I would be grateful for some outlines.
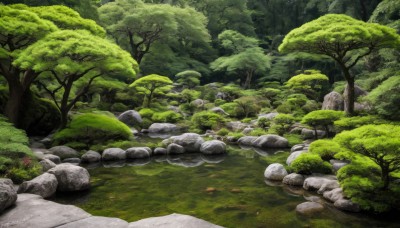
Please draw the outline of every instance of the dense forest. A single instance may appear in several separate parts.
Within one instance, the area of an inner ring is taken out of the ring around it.
[[[400,200],[400,1],[394,0],[207,0],[0,0],[0,114],[0,175],[20,184],[44,172],[32,148],[39,143],[45,147],[68,146],[82,154],[89,150],[101,152],[108,148],[127,149],[141,144],[135,139],[147,134],[154,124],[167,124],[163,128],[173,126],[181,132],[204,134],[227,143],[240,143],[247,137],[273,135],[287,138],[290,147],[307,140],[311,144],[308,152],[300,154],[286,168],[288,172],[304,175],[318,173],[335,174],[345,196],[366,212],[386,212],[399,207]],[[333,159],[345,161],[347,165],[335,171],[330,162]],[[160,143],[151,142],[145,145],[152,149],[160,147]]]

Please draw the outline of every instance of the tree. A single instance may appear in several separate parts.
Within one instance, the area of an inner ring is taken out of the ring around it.
[[[233,53],[229,56],[223,56],[217,59],[210,64],[211,69],[215,71],[224,71],[230,74],[239,75],[241,82],[241,84],[244,89],[248,89],[250,86],[254,75],[263,73],[270,68],[271,62],[271,57],[265,55],[263,49],[258,46],[258,41],[253,38],[245,36],[235,31],[230,30],[226,30],[218,36],[221,44],[226,50],[229,53]]]
[[[317,128],[317,126],[324,126],[325,129],[328,137],[329,137],[329,126],[333,125],[334,121],[338,120],[342,117],[343,117],[344,113],[340,111],[328,110],[316,110],[318,111],[313,111],[304,116],[301,122],[305,124],[307,124],[313,127],[314,129],[315,139],[318,139]]]
[[[143,107],[150,107],[154,95],[164,94],[170,91],[172,83],[173,83],[168,77],[162,76],[156,74],[152,74],[140,78],[133,82],[130,86],[131,87],[135,88],[138,92],[144,94],[145,98],[143,101]]]
[[[191,70],[186,70],[175,75],[176,81],[178,83],[189,88],[190,89],[200,85],[200,79],[202,75],[199,72]]]
[[[65,127],[68,121],[68,113],[79,99],[88,91],[95,78],[116,75],[125,75],[133,78],[138,70],[137,63],[131,58],[129,54],[116,45],[105,39],[95,36],[84,30],[62,30],[53,33],[40,40],[23,51],[18,58],[14,61],[14,65],[25,70],[30,70],[45,77],[50,77],[58,83],[54,86],[38,81],[39,85],[49,93],[61,113],[61,128]],[[71,97],[73,86],[78,81],[86,83],[80,90],[76,92],[74,97]]]
[[[238,113],[243,113],[245,118],[249,117],[250,114],[256,115],[261,109],[260,105],[258,104],[260,100],[258,97],[254,96],[243,96],[233,101],[237,104],[237,110],[234,110]]]
[[[377,24],[369,23],[357,20],[345,15],[329,14],[305,24],[300,27],[293,30],[287,34],[279,48],[279,52],[287,52],[296,51],[326,55],[335,60],[338,64],[348,84],[349,90],[347,102],[347,113],[353,115],[354,113],[354,104],[355,100],[354,87],[355,75],[351,74],[350,70],[357,64],[359,60],[368,55],[374,50],[382,48],[398,47],[400,44],[400,37],[395,30],[385,26]]]
[[[400,9],[400,2],[396,0],[383,0],[375,9],[371,16],[369,20],[371,22],[383,24],[393,28],[400,32],[400,21],[398,17]]]
[[[318,100],[321,94],[320,93],[325,83],[326,85],[328,81],[329,80],[327,76],[316,70],[305,70],[304,73],[294,76],[288,80],[286,85],[297,93],[302,93],[306,95],[311,99]]]
[[[339,134],[333,139],[342,146],[354,153],[367,157],[377,164],[381,169],[382,190],[388,190],[390,182],[390,175],[395,172],[400,171],[400,138],[398,137],[400,134],[400,126],[390,125],[387,124],[383,125],[367,125],[350,131],[346,131]]]

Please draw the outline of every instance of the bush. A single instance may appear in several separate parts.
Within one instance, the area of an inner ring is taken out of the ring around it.
[[[333,159],[336,154],[342,150],[341,146],[337,143],[331,140],[325,140],[327,139],[323,140],[318,140],[311,143],[309,148],[309,152],[315,154],[319,155],[323,160],[328,161],[331,159]]]
[[[155,112],[156,111],[151,110],[153,109],[146,108],[144,108],[140,110],[139,113],[140,114],[142,118],[146,118],[151,119]]]
[[[272,121],[264,117],[261,118],[259,118],[257,122],[257,126],[261,128],[265,128],[270,126],[271,122]]]
[[[260,136],[268,134],[268,132],[266,130],[258,128],[254,129],[253,131],[251,131],[249,135],[252,136]]]
[[[383,124],[388,122],[382,119],[377,116],[355,116],[353,117],[346,117],[339,119],[341,120],[334,121],[334,126],[336,131],[339,132],[346,130],[351,130],[360,127],[364,125],[373,124]]]
[[[217,135],[223,136],[227,136],[230,132],[229,130],[225,128],[221,128],[217,133]]]
[[[290,167],[294,172],[301,174],[304,174],[321,173],[327,174],[332,172],[332,166],[331,164],[327,162],[322,160],[320,156],[316,154],[306,153],[299,155],[291,164]]]
[[[271,127],[272,129],[270,130],[276,132],[276,134],[282,135],[286,133],[293,124],[295,122],[295,118],[292,115],[288,114],[278,114],[272,121]]]
[[[152,121],[154,122],[163,123],[174,123],[178,122],[178,121],[183,119],[183,117],[182,115],[171,110],[167,111],[158,113],[154,113],[152,117]]]
[[[228,136],[233,137],[234,141],[236,141],[242,137],[245,136],[243,133],[239,132],[229,132]]]
[[[240,117],[244,115],[238,108],[238,104],[234,102],[228,102],[230,103],[226,103],[219,106],[232,117]]]
[[[112,105],[111,104],[110,110],[114,112],[123,112],[129,109],[128,106],[124,105],[126,104],[120,103],[116,103]]]
[[[88,149],[92,145],[101,144],[107,141],[112,140],[127,140],[131,138],[132,134],[130,128],[123,123],[119,121],[114,117],[110,117],[105,115],[99,114],[89,113],[79,115],[73,119],[69,125],[64,129],[58,132],[54,136],[54,144],[57,145],[65,144],[71,142],[76,142],[85,143]]]
[[[191,120],[193,124],[194,127],[200,130],[216,129],[220,126],[225,122],[225,119],[223,117],[216,113],[208,111],[203,111],[193,115]]]
[[[315,136],[317,139],[317,126],[323,126],[327,133],[328,138],[329,136],[329,126],[333,125],[334,121],[338,120],[344,116],[344,112],[340,111],[328,110],[318,110],[309,113],[303,117],[302,122],[303,123],[309,125],[313,127],[315,131]]]
[[[303,139],[302,139],[301,135],[295,134],[284,134],[283,137],[287,139],[289,143],[289,147],[291,147],[295,145],[303,143]]]

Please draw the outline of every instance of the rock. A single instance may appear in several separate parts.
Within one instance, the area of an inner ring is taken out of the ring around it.
[[[325,191],[329,191],[333,189],[338,188],[340,187],[338,182],[334,176],[333,177],[329,176],[319,176],[317,177],[313,176],[305,179],[303,186],[304,189],[307,190],[317,190],[319,194],[323,194]]]
[[[0,178],[0,213],[10,206],[14,205],[17,199],[17,193],[15,189],[14,188],[12,180],[3,178]],[[0,219],[0,224],[2,224],[1,221]]]
[[[225,143],[218,140],[210,140],[212,141],[207,141],[202,144],[201,143],[200,151],[201,153],[211,155],[218,154],[222,154],[226,152],[226,145]]]
[[[141,115],[136,111],[134,110],[129,110],[124,112],[118,116],[118,120],[126,124],[127,125],[132,127],[143,122]]]
[[[320,212],[324,210],[324,206],[322,204],[315,202],[305,202],[296,206],[296,212],[297,212],[303,215],[308,215]]]
[[[274,164],[270,164],[266,169],[264,173],[264,177],[269,180],[280,181],[282,181],[285,176],[289,174],[287,172],[285,169],[282,164],[276,163],[272,163]]]
[[[82,163],[93,163],[100,162],[101,158],[101,157],[100,153],[91,150],[82,155],[81,159]]]
[[[202,144],[204,143],[204,139],[199,135],[195,133],[184,133],[186,134],[181,134],[183,135],[173,137],[173,143],[177,144],[185,148],[185,152],[200,152],[201,143]]]
[[[241,145],[248,146],[252,146],[254,141],[259,137],[253,136],[244,136],[240,138],[239,137],[238,144]]]
[[[296,151],[292,153],[291,153],[287,159],[286,162],[287,165],[289,165],[299,156],[304,153],[307,153],[307,151]]]
[[[26,181],[21,184],[18,189],[18,193],[29,193],[39,195],[45,198],[52,196],[56,191],[57,190],[58,182],[56,176],[52,174],[48,173],[45,173],[29,181]]]
[[[80,228],[78,227],[87,228],[127,228],[129,224],[129,223],[121,219],[115,218],[105,217],[95,216],[91,216],[91,217],[83,219],[73,222],[60,226],[56,227],[59,228]]]
[[[292,174],[287,175],[284,177],[282,182],[285,184],[295,186],[303,186],[304,180],[304,179],[303,175],[294,173],[290,173]]]
[[[322,110],[332,110],[343,111],[344,109],[344,100],[341,94],[338,93],[334,91],[324,96],[324,100],[322,106]]]
[[[126,158],[126,151],[123,150],[119,148],[107,148],[109,149],[104,150],[102,156],[102,160],[106,161],[121,160],[125,160]]]
[[[244,129],[243,129],[242,133],[246,135],[251,133],[254,129],[255,128],[247,127]]]
[[[48,159],[44,159],[39,162],[42,167],[43,172],[45,172],[52,168],[56,166],[56,164],[52,161]]]
[[[179,214],[174,213],[166,216],[156,217],[149,218],[140,220],[129,224],[129,228],[152,228],[156,227],[169,228],[221,228],[223,227],[208,222],[204,220],[196,218],[191,216]]]
[[[303,144],[296,144],[298,145],[294,145],[291,149],[291,153],[298,151],[304,150],[305,145]]]
[[[62,163],[66,163],[79,164],[81,163],[81,159],[79,158],[69,158],[62,160]]]
[[[226,127],[231,130],[237,132],[235,131],[240,131],[249,126],[248,125],[248,124],[243,123],[239,121],[232,121],[234,122],[230,122],[226,123]]]
[[[60,164],[61,162],[61,161],[60,157],[52,154],[45,154],[43,158],[43,159],[47,159],[51,161],[56,164]]]
[[[349,161],[337,160],[332,159],[331,161],[330,159],[330,162],[332,165],[333,170],[336,172],[343,167],[349,164]]]
[[[315,137],[315,131],[310,129],[303,128],[301,132],[301,137],[302,135],[303,139],[314,139]],[[321,130],[317,130],[317,134],[318,138],[322,138],[323,137],[326,135],[326,132]]]
[[[72,165],[72,164],[65,163],[63,164],[57,165],[57,166],[49,170],[48,173],[54,174],[56,176],[58,183],[58,188],[56,188],[60,191],[79,191],[87,189],[90,187],[90,176],[87,170],[79,166]]]
[[[230,115],[229,114],[225,112],[222,108],[218,107],[215,107],[210,110],[210,111],[220,114],[226,115]]]
[[[27,228],[34,227],[56,227],[90,217],[92,215],[77,207],[68,205],[64,205],[45,200],[39,196],[30,194],[19,194],[18,199],[16,203],[16,207],[3,213],[0,217],[0,227],[6,227]]]
[[[289,147],[289,144],[287,139],[278,135],[274,135],[270,134],[268,135],[264,135],[259,137],[253,142],[253,146],[260,148],[284,148]]]
[[[44,153],[40,151],[36,151],[32,150],[33,152],[33,153],[37,159],[42,160],[44,157]]]
[[[154,123],[149,127],[148,132],[151,133],[167,133],[177,131],[179,130],[177,126],[177,125],[169,123]]]
[[[45,149],[46,147],[43,143],[39,142],[35,142],[37,141],[33,142],[30,144],[30,148],[35,149],[39,149],[37,148],[41,149]]]
[[[148,147],[133,147],[126,150],[126,157],[129,159],[138,159],[149,158],[151,156],[152,150]]]
[[[358,86],[356,84],[354,87],[354,100],[356,101],[360,96],[364,96],[368,95],[368,92],[367,92]],[[347,105],[348,91],[348,86],[346,86],[346,87],[343,94],[344,102],[344,111],[347,111],[348,109]]]
[[[360,210],[360,208],[358,204],[354,203],[351,201],[347,199],[338,199],[334,204],[335,207],[339,209],[344,211],[355,212],[359,212]]]
[[[166,150],[167,150],[167,154],[181,154],[185,153],[185,148],[180,145],[179,145],[175,143],[170,143],[172,144],[169,144]]]
[[[343,199],[345,198],[343,194],[343,192],[341,188],[336,188],[330,191],[327,191],[323,193],[323,197],[328,200],[332,202],[335,202],[341,199]]]
[[[215,98],[217,99],[221,99],[224,100],[228,97],[225,93],[221,92],[219,92],[217,93]]]
[[[258,115],[258,119],[265,118],[269,120],[271,120],[275,118],[279,113],[275,112],[271,112],[273,113],[263,114]]]
[[[154,151],[154,155],[166,155],[167,153],[167,149],[159,147],[157,148],[155,148]]]
[[[198,108],[203,107],[205,103],[205,101],[201,99],[197,99],[193,101],[192,100],[191,104]]]
[[[75,150],[67,146],[56,146],[49,149],[49,151],[54,155],[59,156],[61,160],[68,158],[78,158],[79,156],[78,152]]]

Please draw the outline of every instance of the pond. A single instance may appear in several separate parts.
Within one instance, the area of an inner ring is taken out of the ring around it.
[[[296,206],[314,195],[299,188],[291,188],[277,183],[265,182],[263,173],[268,164],[275,162],[284,163],[289,151],[277,151],[270,152],[247,150],[231,146],[227,156],[210,157],[198,154],[191,154],[183,156],[165,157],[156,157],[151,160],[135,162],[102,164],[97,167],[87,167],[91,175],[92,187],[89,191],[80,193],[57,195],[52,200],[62,203],[73,204],[97,216],[117,217],[130,222],[145,218],[176,213],[191,215],[225,227],[398,227],[400,219],[393,216],[380,218],[369,215],[346,213],[337,210],[327,204],[323,212],[310,217],[298,215],[295,210]]]

